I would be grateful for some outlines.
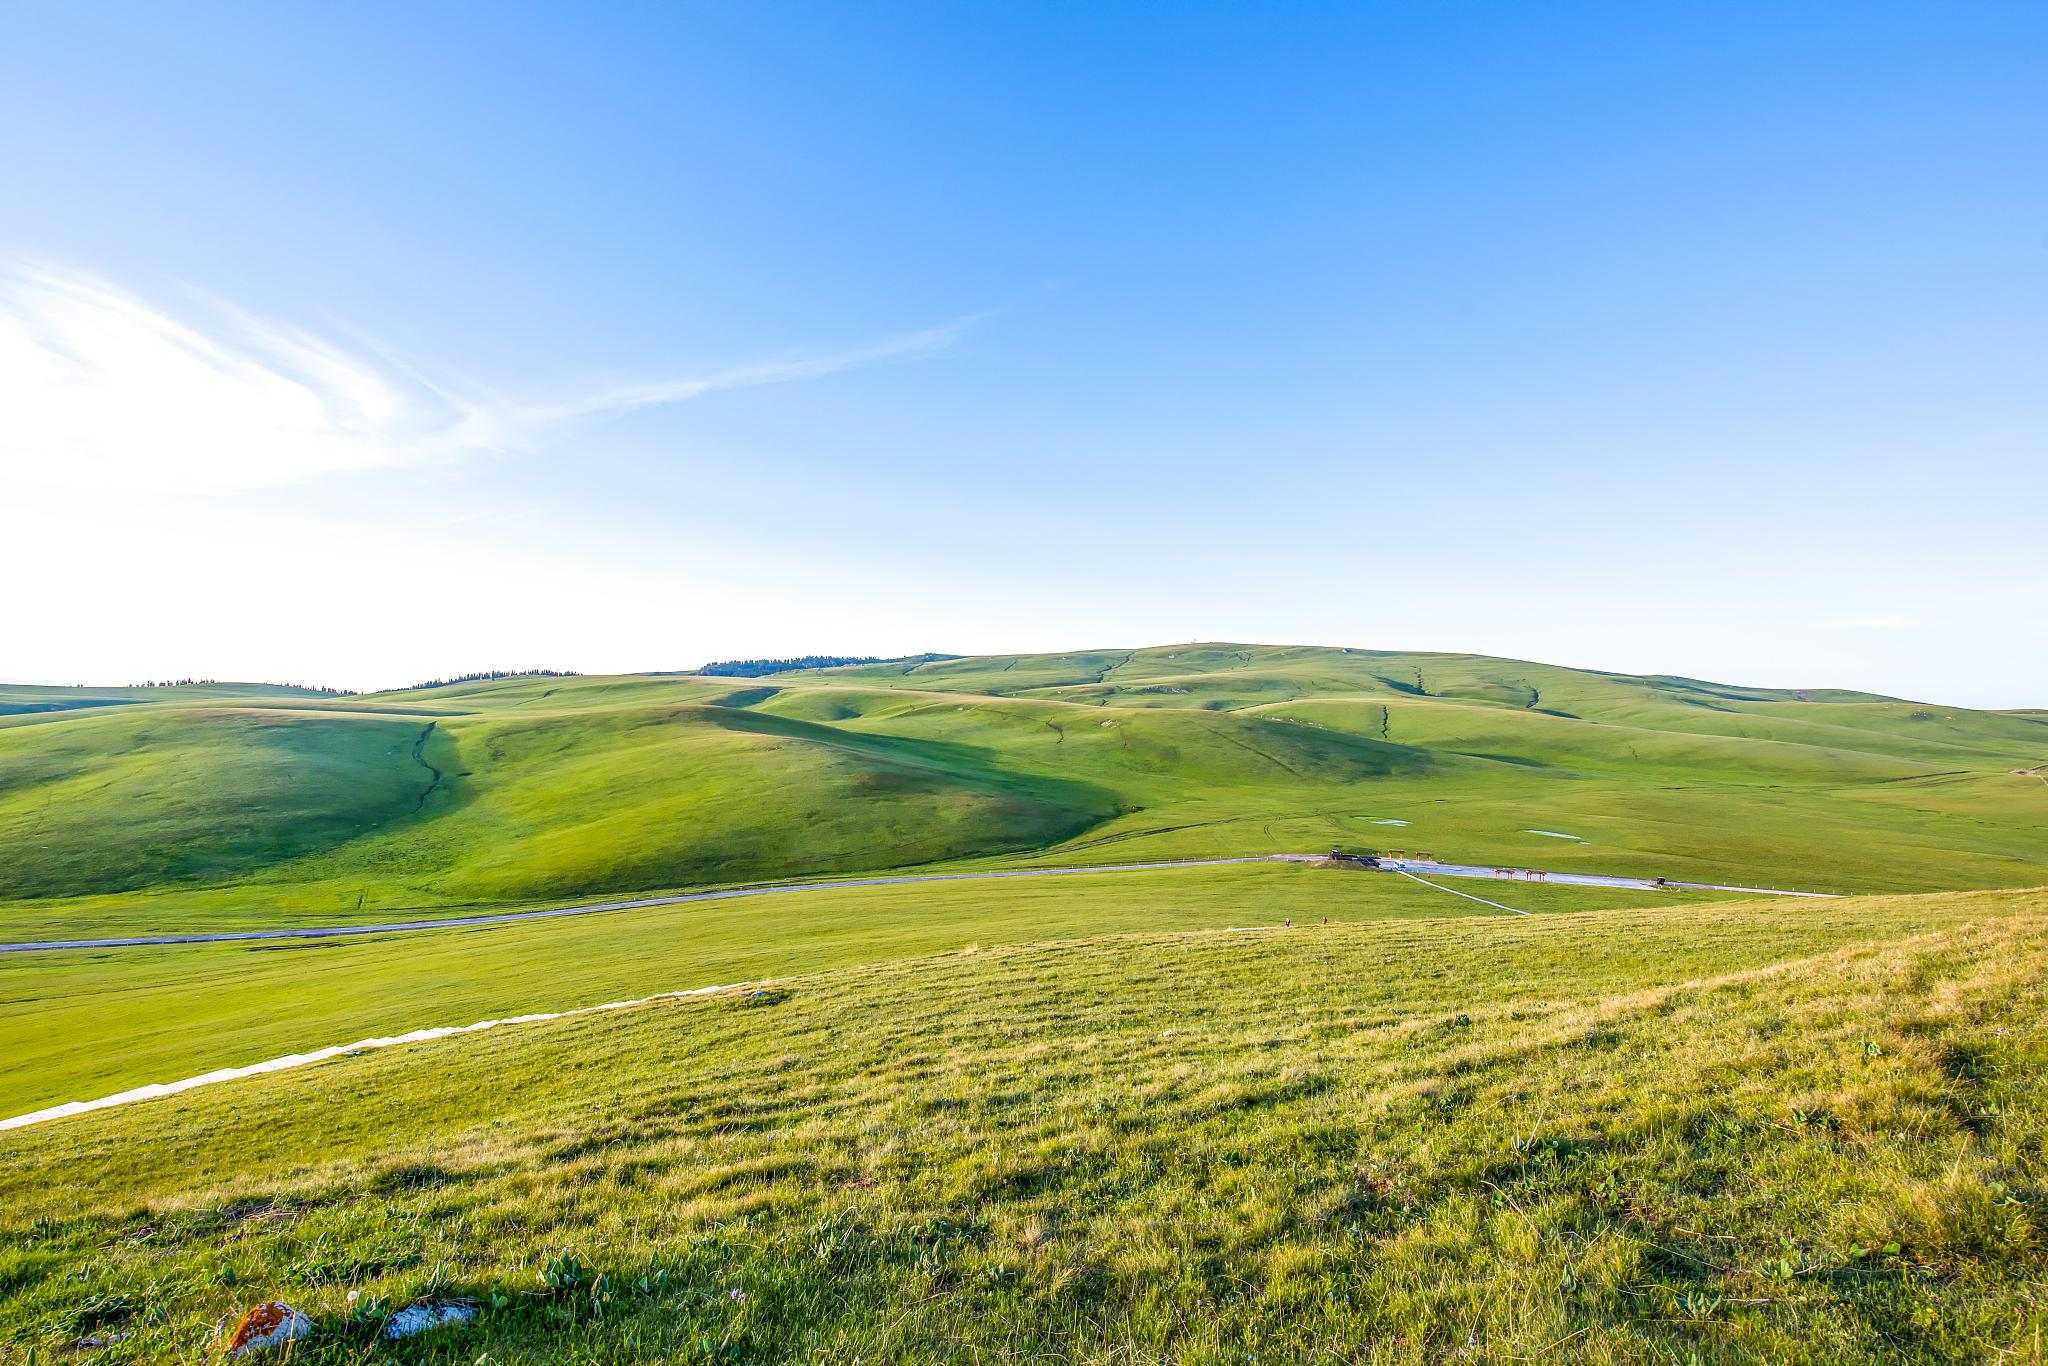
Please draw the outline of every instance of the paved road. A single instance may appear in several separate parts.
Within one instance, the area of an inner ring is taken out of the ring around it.
[[[0,943],[0,953],[296,939],[318,939],[426,930],[473,927],[622,910],[804,891],[953,881],[1101,873],[1277,862],[1306,862],[1317,856],[1302,854],[1277,854],[1260,856],[1071,867],[896,876],[846,880],[789,883],[526,911],[348,926],[310,927],[248,931]]]
[[[360,925],[0,943],[0,953],[347,937],[401,932],[474,927],[606,912],[805,891],[939,882],[1139,871],[1244,864],[1318,861],[1321,855],[1285,853],[1259,856],[1033,869],[1017,869],[788,883],[525,911]],[[1831,894],[1715,884],[1658,881],[1642,878],[1404,860],[1381,859],[1381,866],[1388,871],[1651,891],[1668,889],[1711,890],[1778,896],[1825,897]]]
[[[1785,897],[1831,898],[1834,894],[1805,891],[1674,881],[1659,882],[1655,879],[1474,865],[1448,864],[1412,859],[1401,860],[1381,858],[1380,865],[1391,871],[1436,875],[1640,890],[1711,890]]]

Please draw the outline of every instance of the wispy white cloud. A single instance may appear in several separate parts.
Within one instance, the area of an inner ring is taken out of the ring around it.
[[[565,403],[522,410],[525,416],[538,421],[560,421],[607,412],[619,412],[694,399],[710,392],[774,384],[822,376],[881,362],[932,355],[949,348],[984,315],[972,315],[935,327],[893,335],[839,353],[791,358],[733,368],[700,378],[682,378],[608,389]]]
[[[92,489],[226,491],[296,483],[344,473],[416,465],[541,444],[551,427],[608,413],[687,401],[715,391],[788,382],[945,350],[975,319],[884,338],[848,350],[737,367],[718,373],[623,386],[556,403],[511,400],[477,388],[433,382],[359,337],[347,345],[210,300],[180,317],[96,278],[46,267],[0,268],[0,479]]]
[[[487,410],[430,388],[329,342],[227,310],[209,310],[208,326],[186,322],[104,282],[45,268],[0,275],[0,477],[81,487],[222,490],[292,482],[344,472],[411,464],[492,445],[503,437]]]

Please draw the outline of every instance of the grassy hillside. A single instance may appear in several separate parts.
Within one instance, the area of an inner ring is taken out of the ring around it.
[[[766,996],[731,994],[422,1044],[0,1136],[0,1338],[57,1360],[89,1333],[130,1332],[108,1360],[195,1361],[216,1315],[276,1293],[314,1314],[321,1327],[295,1360],[539,1361],[1334,1361],[2038,1359],[2048,1250],[2048,892],[1683,907],[1498,919],[1386,921],[1245,933],[1150,934],[959,952],[787,978]],[[384,1310],[431,1292],[469,1295],[484,1307],[478,1324],[395,1348],[371,1347]]]
[[[393,916],[418,907],[500,904],[959,862],[1079,862],[1355,847],[1425,848],[1448,858],[1843,891],[2029,885],[2048,871],[2048,783],[2023,770],[2048,762],[2048,724],[2038,714],[1977,712],[1847,692],[1734,687],[1672,677],[1629,677],[1481,657],[1313,648],[1200,646],[856,666],[751,679],[516,677],[354,699],[234,688],[117,690],[5,689],[0,718],[0,935]]]
[[[0,955],[0,1117],[368,1037],[950,950],[1137,931],[1385,919],[1503,913],[1396,877],[1286,865],[1242,865],[1035,879],[857,887],[392,937]],[[1496,894],[1532,914],[1639,905],[1646,893],[1564,886],[1518,886]],[[1709,894],[1664,893],[1653,898],[1671,907]]]
[[[0,717],[78,710],[85,708],[165,702],[260,702],[276,700],[298,700],[340,696],[327,690],[268,684],[197,683],[171,687],[134,686],[98,688],[0,683]]]
[[[0,1135],[0,1358],[193,1361],[220,1313],[278,1294],[319,1318],[301,1361],[982,1361],[2039,1360],[2048,1247],[2048,893],[1987,891],[1798,902],[1499,885],[1526,920],[1389,875],[1269,865],[804,891],[400,937],[0,956],[0,1115],[375,1035],[743,981],[754,988],[399,1047]],[[249,687],[0,691],[0,938],[318,922],[897,868],[1015,868],[1389,845],[1465,860],[1851,891],[2038,885],[2048,878],[2048,720],[1829,691],[1742,687],[1461,656],[1203,645],[782,671],[766,677],[506,677],[362,698]],[[388,1308],[433,1293],[483,1305],[478,1324],[393,1348],[372,1344]]]
[[[179,881],[216,882],[340,845],[415,812],[431,787],[431,771],[417,754],[425,728],[395,717],[183,704],[175,707],[94,709],[62,722],[0,729],[0,847],[7,850],[5,884],[12,895],[30,898],[86,889],[115,891]]]

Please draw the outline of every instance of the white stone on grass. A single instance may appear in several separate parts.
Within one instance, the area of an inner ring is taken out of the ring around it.
[[[386,1340],[398,1340],[440,1327],[466,1324],[475,1320],[478,1313],[476,1306],[464,1301],[429,1301],[409,1306],[393,1314],[386,1322],[380,1336]]]

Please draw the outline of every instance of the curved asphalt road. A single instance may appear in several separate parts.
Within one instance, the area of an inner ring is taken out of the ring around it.
[[[1446,864],[1423,860],[1380,858],[1380,867],[1390,871],[1411,873],[1420,872],[1436,876],[1450,876],[1640,890],[1709,890],[1773,896],[1831,899],[1837,894],[1816,892],[1648,879],[1643,878],[1472,865]]]
[[[1301,854],[1274,855],[1110,865],[897,876],[831,881],[789,883],[536,910],[363,925],[87,939],[0,943],[0,953],[294,939],[319,939],[387,933],[482,926],[621,910],[803,891],[917,883],[1165,869],[1254,863],[1310,861],[1317,856]]]
[[[347,937],[388,933],[474,927],[613,911],[805,891],[936,882],[1137,871],[1259,863],[1318,861],[1322,855],[1281,853],[1271,855],[1122,864],[896,876],[846,880],[788,883],[525,911],[347,926],[309,927],[246,931],[0,943],[0,953]],[[1385,871],[1652,891],[1672,889],[1725,891],[1761,895],[1818,898],[1831,894],[1686,882],[1659,882],[1653,879],[1382,858],[1380,865]]]

